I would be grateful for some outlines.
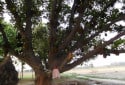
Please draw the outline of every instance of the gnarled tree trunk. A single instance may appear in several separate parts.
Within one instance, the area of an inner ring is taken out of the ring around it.
[[[14,65],[12,63],[11,58],[7,57],[9,58],[7,58],[1,63],[0,64],[0,85],[17,85],[18,81],[18,74],[16,70],[15,69]]]
[[[46,72],[42,72],[38,71],[40,72],[35,72],[35,78],[36,76],[35,81],[35,85],[52,85],[52,79],[51,74],[50,74]]]

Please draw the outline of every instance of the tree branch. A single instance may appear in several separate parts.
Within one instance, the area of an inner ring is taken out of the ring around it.
[[[125,31],[124,31],[118,34],[114,37],[112,38],[108,41],[104,42],[105,43],[98,45],[94,50],[87,52],[89,53],[83,54],[83,56],[82,57],[70,64],[67,64],[62,70],[61,68],[61,72],[63,72],[67,70],[71,69],[76,66],[80,64],[84,61],[88,60],[96,56],[93,55],[96,55],[101,51],[99,50],[105,47],[110,44],[111,44],[116,40],[124,35],[125,35]]]
[[[58,50],[61,50],[67,47],[68,44],[69,46],[69,44],[75,35],[75,33],[76,33],[79,28],[80,30],[80,24],[82,20],[82,18],[84,14],[83,14],[86,8],[87,6],[88,8],[88,5],[91,0],[86,0],[80,3],[83,3],[81,5],[80,4],[76,4],[76,2],[79,0],[74,0],[74,3],[72,7],[70,20],[69,21],[69,29],[71,30],[69,34],[63,41],[62,39],[63,43],[59,46]],[[74,18],[75,10],[79,8],[77,7],[76,6],[76,5],[80,5],[79,7],[80,8],[81,8],[79,15],[75,20]],[[74,25],[73,29],[72,27]],[[75,21],[72,21],[73,20]],[[73,22],[73,23],[72,24],[72,22]],[[72,29],[71,29],[71,28],[72,28]]]
[[[72,52],[79,48],[81,48],[86,45],[89,41],[93,39],[98,35],[104,31],[107,31],[111,29],[109,29],[111,25],[121,20],[124,20],[125,19],[125,15],[121,15],[116,19],[112,20],[112,22],[108,24],[107,23],[104,27],[103,25],[103,28],[102,28],[97,32],[92,35],[88,38],[84,40],[82,40],[82,39],[77,42],[71,50]],[[100,28],[99,26],[98,28]],[[124,27],[124,26],[123,25],[123,27]]]
[[[110,0],[104,8],[103,11],[104,11],[108,9],[106,8],[113,7],[115,3],[117,0]]]
[[[19,59],[25,62],[32,67],[34,71],[36,70],[40,70],[44,71],[44,67],[42,66],[40,58],[36,57],[34,57],[34,55],[27,56],[22,54],[18,54],[17,52],[13,51],[12,50],[10,55],[15,56]],[[28,53],[30,54],[29,51]]]
[[[29,51],[30,50],[31,52],[33,48],[32,47],[32,21],[31,20],[33,16],[33,14],[31,14],[32,12],[31,13],[32,9],[31,11],[32,7],[32,2],[33,4],[32,0],[25,0],[26,12],[26,24],[25,31],[25,35],[24,40],[25,38],[24,43],[24,52]],[[33,53],[33,52],[32,51],[32,53]]]
[[[5,55],[3,60],[4,61],[0,62],[0,68],[5,65],[8,61],[12,61],[11,60],[10,56],[6,55]]]
[[[72,27],[74,20],[74,15],[76,11],[77,2],[76,4],[77,0],[74,0],[74,1],[71,11],[71,16],[69,22],[69,28],[67,29],[71,30],[72,28]]]
[[[108,53],[118,55],[121,53],[125,53],[125,49],[116,50],[112,49],[114,50],[110,49],[108,49]]]
[[[13,15],[15,19],[17,27],[17,29],[19,29],[22,36],[24,36],[24,32],[23,23],[21,23],[21,16],[19,16],[17,9],[17,8],[14,3],[14,2],[11,1],[13,0],[5,0],[7,5],[7,9],[10,10],[10,11]]]
[[[50,25],[49,23],[50,29],[49,27],[50,33],[50,46],[54,47],[52,46],[54,46],[54,42],[56,42],[57,32],[56,34],[57,30],[57,26],[59,25],[58,19],[59,17],[59,13],[61,10],[62,6],[61,2],[62,4],[62,0],[52,0],[52,7],[51,5],[52,9],[51,7],[50,21]]]
[[[49,53],[48,57],[49,67],[52,69],[54,66],[52,64],[55,59],[56,56],[57,58],[56,53],[58,53],[57,50],[57,43],[56,45],[57,39],[57,27],[58,27],[60,23],[58,22],[59,16],[60,13],[62,8],[62,4],[63,0],[52,0],[51,5],[51,7],[49,19],[50,19],[49,28],[50,33],[49,40],[49,45],[50,49],[49,47]]]

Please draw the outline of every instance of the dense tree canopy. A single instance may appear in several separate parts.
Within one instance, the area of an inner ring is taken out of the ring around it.
[[[7,34],[6,34],[4,41],[8,45],[7,50],[2,49],[10,54],[15,56],[29,64],[34,70],[36,73],[36,77],[39,72],[43,72],[41,74],[42,76],[45,71],[46,70],[50,70],[50,71],[56,67],[57,68],[62,72],[71,69],[85,61],[95,57],[100,54],[106,57],[106,56],[111,54],[112,53],[117,55],[120,53],[125,53],[124,45],[125,43],[124,34],[125,36],[125,29],[123,24],[119,24],[119,22],[124,22],[125,18],[125,1],[123,0],[7,0],[3,1],[1,0],[0,3],[0,10],[2,15],[4,12],[8,13],[11,17],[11,23],[16,27],[12,29],[14,30],[17,29],[16,34],[17,42],[21,45],[14,48],[13,47],[13,46],[9,40],[8,41]],[[117,33],[111,38],[112,39],[106,40],[100,35],[105,34],[106,37],[108,35],[113,32]],[[1,30],[0,31],[3,37],[4,36]],[[4,33],[8,33],[5,30]],[[117,6],[119,3],[119,7]]]

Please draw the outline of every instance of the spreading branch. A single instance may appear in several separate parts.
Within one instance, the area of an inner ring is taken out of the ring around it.
[[[93,55],[96,55],[101,51],[99,50],[107,46],[108,45],[112,44],[112,43],[120,37],[124,36],[125,35],[125,31],[124,31],[118,34],[114,37],[110,39],[110,40],[105,42],[102,44],[97,45],[97,46],[94,50],[87,52],[89,53],[83,54],[83,57],[82,57],[70,64],[68,64],[61,70],[62,72],[73,68],[74,67],[80,64],[84,61],[88,60],[96,56]]]
[[[77,4],[76,3],[75,1],[78,1],[76,0],[75,0],[72,8],[71,14],[72,15],[70,19],[70,22],[69,22],[70,24],[69,24],[69,28],[72,28],[72,29],[70,29],[71,31],[69,34],[64,40],[62,40],[64,42],[59,46],[58,50],[61,50],[67,47],[67,45],[69,45],[74,36],[75,36],[75,34],[79,28],[80,29],[80,24],[82,20],[83,14],[86,8],[87,8],[89,5],[88,5],[90,1],[91,0],[83,1],[83,2],[81,2],[82,3],[81,6],[79,6],[79,8],[82,8],[79,13],[79,16],[74,20],[74,23],[71,23],[72,21],[71,20],[73,20],[74,18],[73,16],[74,16],[74,13],[76,13],[74,12],[74,8],[76,9],[79,9],[76,7]],[[75,26],[72,28],[73,25]],[[74,6],[76,6],[74,7]],[[78,4],[79,5],[79,4]],[[76,7],[76,8],[75,7]]]
[[[50,29],[49,27],[50,33],[50,47],[52,47],[53,48],[55,44],[54,44],[55,41],[56,43],[57,32],[57,28],[59,24],[58,20],[60,11],[61,11],[62,6],[61,2],[62,4],[62,0],[57,1],[59,0],[52,0],[52,6],[51,4],[52,9],[51,7],[50,21]],[[53,42],[53,43],[52,43],[52,42]]]
[[[119,21],[122,20],[124,20],[125,19],[125,15],[121,15],[116,19],[114,19],[111,23],[107,24],[101,28],[98,32],[96,32],[86,39],[85,40],[83,39],[80,40],[76,43],[75,44],[73,48],[71,50],[72,52],[79,48],[81,48],[87,44],[88,42],[89,44],[89,41],[93,39],[97,36],[104,31],[110,31],[111,30],[110,26],[113,24],[114,24]],[[124,26],[123,27],[124,29]]]

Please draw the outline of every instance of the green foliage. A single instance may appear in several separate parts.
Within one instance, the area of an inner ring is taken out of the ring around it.
[[[42,60],[44,58],[47,58],[49,49],[49,39],[48,41],[49,36],[49,32],[47,28],[48,27],[43,24],[41,23],[37,26],[36,27],[33,31],[33,44],[35,53],[39,56],[41,56]]]
[[[10,43],[11,47],[14,47],[12,48],[16,47],[16,40],[17,42],[16,38],[17,32],[15,28],[10,24],[5,24],[5,26],[4,30],[6,33],[8,40]],[[15,30],[14,31],[14,29],[15,29]]]
[[[20,18],[20,20],[19,21],[21,25],[25,26],[25,23],[26,23],[27,13],[30,14],[28,16],[32,17],[32,22],[35,24],[36,23],[40,21],[40,15],[41,15],[41,11],[40,8],[43,3],[43,1],[42,0],[30,0],[31,1],[31,3],[27,3],[28,1],[25,1],[25,0],[15,0],[15,1],[12,1],[13,5],[11,5],[11,7],[8,8],[10,9],[11,13],[16,13],[18,15],[18,18]],[[12,17],[12,20],[14,22],[15,19]],[[30,8],[30,11],[29,11],[29,8]],[[29,12],[27,12],[28,10]],[[27,6],[28,5],[28,6]],[[17,25],[16,25],[17,26]]]
[[[114,42],[112,45],[112,47],[113,49],[124,48],[125,43],[125,39],[119,39],[115,41]]]
[[[2,21],[1,23],[5,33],[8,40],[8,41],[13,49],[16,48],[16,41],[17,43],[16,36],[17,35],[16,32],[17,32],[15,28],[10,24],[6,22]],[[0,47],[1,45],[0,50],[0,55],[3,55],[3,45],[5,44],[3,38],[2,33],[0,36]],[[14,31],[14,29],[15,29],[15,30]],[[1,33],[1,32],[0,31],[0,33]]]

